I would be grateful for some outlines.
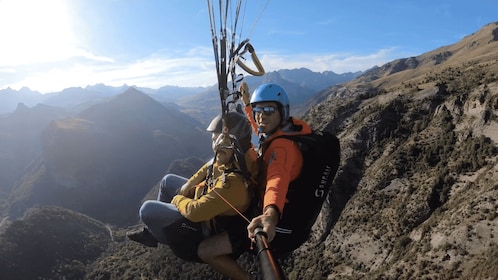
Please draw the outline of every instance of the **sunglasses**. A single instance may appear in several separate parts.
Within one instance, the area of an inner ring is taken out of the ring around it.
[[[253,113],[256,114],[262,114],[262,113],[268,116],[272,115],[278,110],[275,107],[271,106],[265,106],[263,107],[253,107]]]

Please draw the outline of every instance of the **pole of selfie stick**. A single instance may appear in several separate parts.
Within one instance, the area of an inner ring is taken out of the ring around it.
[[[261,272],[262,278],[265,280],[284,280],[285,278],[281,267],[278,262],[274,259],[269,246],[266,233],[260,228],[256,228],[255,233],[255,238],[257,249],[257,257],[259,261]]]

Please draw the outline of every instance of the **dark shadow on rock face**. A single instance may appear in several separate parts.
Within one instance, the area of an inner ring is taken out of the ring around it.
[[[3,279],[64,279],[83,279],[85,273],[85,267],[105,251],[112,238],[112,230],[104,224],[89,217],[63,208],[48,206],[28,210],[22,220],[17,220],[9,223],[0,236],[0,274]]]

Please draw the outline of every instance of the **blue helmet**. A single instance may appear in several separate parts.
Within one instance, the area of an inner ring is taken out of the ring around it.
[[[280,111],[282,120],[282,124],[289,119],[290,115],[289,110],[290,110],[289,105],[289,101],[288,96],[285,90],[280,86],[276,84],[272,83],[267,83],[261,85],[255,89],[251,97],[250,101],[251,105],[262,102],[276,102],[281,106]]]

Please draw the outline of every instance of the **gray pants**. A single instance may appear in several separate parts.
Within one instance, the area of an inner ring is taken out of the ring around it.
[[[163,229],[175,222],[183,218],[176,206],[170,203],[177,190],[187,181],[187,178],[172,174],[166,174],[161,181],[157,199],[158,200],[148,200],[144,202],[139,211],[139,214],[142,221],[147,227],[154,237],[161,243],[168,244],[168,239]]]

